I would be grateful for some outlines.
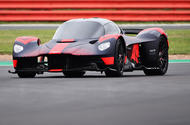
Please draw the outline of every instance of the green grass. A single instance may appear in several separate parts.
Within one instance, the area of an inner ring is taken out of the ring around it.
[[[170,49],[169,47],[169,53],[172,54],[190,54],[190,31],[189,29],[187,30],[168,30],[166,31],[168,35]]]
[[[17,38],[15,37],[22,36],[35,36],[39,38],[40,38],[41,42],[43,43],[48,41],[52,38],[55,31],[56,30],[0,30],[0,54],[11,54],[14,41]]]
[[[40,38],[42,42],[42,43],[47,42],[51,39],[55,31],[56,30],[0,30],[0,54],[11,54],[14,41],[18,36],[35,36]],[[170,47],[169,50],[169,54],[190,54],[190,30],[166,30],[166,31],[168,35]]]

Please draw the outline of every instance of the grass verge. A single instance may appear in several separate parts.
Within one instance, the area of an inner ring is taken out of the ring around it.
[[[10,54],[12,53],[12,49],[14,41],[17,38],[15,37],[22,36],[35,36],[41,39],[42,44],[43,43],[48,41],[51,40],[52,37],[55,31],[56,30],[0,30],[0,54]]]
[[[51,40],[52,37],[55,31],[56,30],[48,30],[44,29],[46,30],[0,30],[0,54],[10,54],[12,53],[12,49],[14,41],[18,36],[35,36],[40,38],[43,44],[44,43],[50,40]],[[166,30],[166,31],[168,35],[170,47],[169,50],[169,54],[190,54],[190,30],[188,29],[186,30]]]
[[[169,54],[190,54],[190,30],[188,29],[184,30],[166,30],[167,34],[168,34],[169,44]]]

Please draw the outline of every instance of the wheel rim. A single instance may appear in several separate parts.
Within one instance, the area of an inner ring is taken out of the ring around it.
[[[118,58],[117,59],[118,63],[117,61],[118,65],[119,71],[123,71],[124,60],[125,56],[124,49],[121,44],[120,44],[118,52]]]
[[[166,42],[165,41],[161,41],[160,45],[159,49],[160,47],[159,54],[159,66],[160,70],[165,71],[167,69],[168,61],[168,47]]]

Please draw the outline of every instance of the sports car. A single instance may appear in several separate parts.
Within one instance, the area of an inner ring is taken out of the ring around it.
[[[73,19],[65,22],[58,27],[53,37],[49,42],[40,45],[40,39],[36,37],[30,36],[24,36],[16,38],[13,48],[13,66],[15,71],[10,71],[8,72],[18,74],[19,77],[23,78],[30,77],[34,77],[38,74],[42,74],[45,72],[61,72],[67,77],[82,77],[86,71],[98,71],[102,73],[104,72],[106,76],[111,77],[119,77],[123,75],[123,72],[130,72],[136,70],[143,70],[146,75],[163,75],[167,72],[168,66],[168,54],[169,44],[167,36],[163,29],[159,28],[151,28],[139,30],[121,29],[118,25],[111,21],[106,19],[100,18],[82,18],[78,19]],[[128,34],[136,34],[136,36],[132,35]]]

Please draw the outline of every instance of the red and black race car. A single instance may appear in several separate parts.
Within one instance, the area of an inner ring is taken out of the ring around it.
[[[86,71],[96,71],[105,72],[105,76],[117,77],[122,76],[124,72],[136,70],[143,70],[146,75],[163,75],[167,72],[168,64],[168,52],[169,44],[167,36],[163,29],[159,28],[150,28],[139,31],[136,36],[129,36],[125,33],[134,33],[137,31],[124,30],[120,29],[115,23],[109,20],[100,18],[89,18],[87,19],[73,19],[65,22],[59,26],[54,35],[52,39],[48,42],[44,44],[40,45],[40,39],[35,37],[28,36],[20,37],[16,38],[13,49],[13,65],[15,70],[14,72],[8,71],[11,73],[16,73],[19,77],[23,78],[28,77],[35,77],[36,74],[41,74],[44,72],[62,72],[67,77],[79,77],[84,75]]]

